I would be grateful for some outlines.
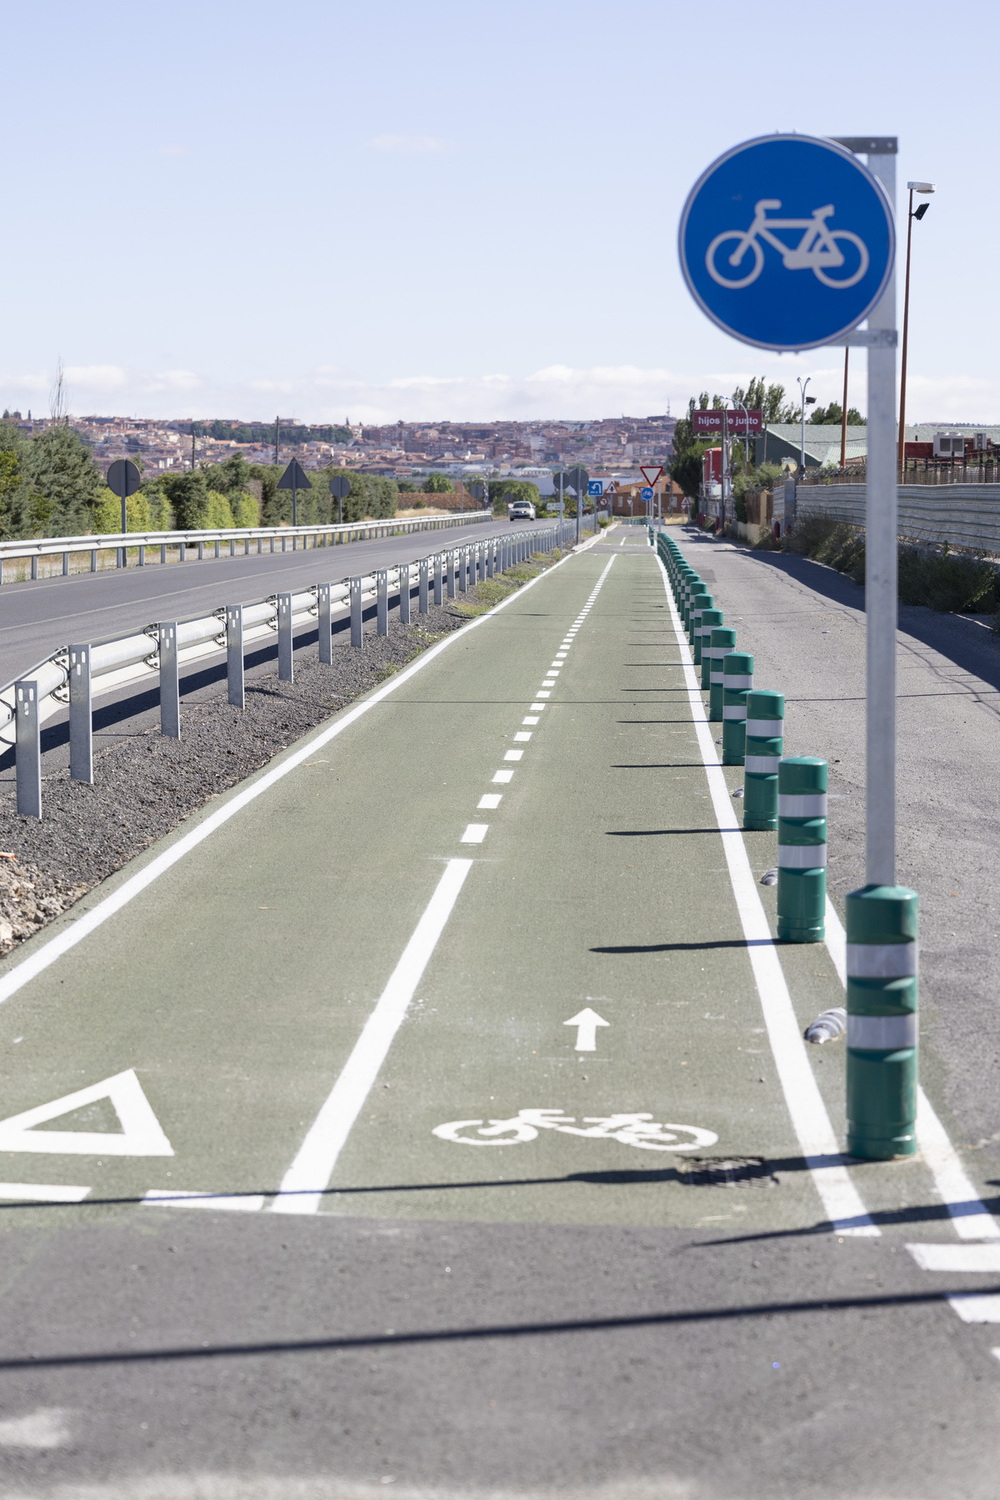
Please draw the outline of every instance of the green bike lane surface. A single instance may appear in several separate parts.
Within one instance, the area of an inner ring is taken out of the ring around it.
[[[86,1478],[95,1496],[154,1495],[163,1476],[180,1477],[170,1495],[293,1495],[370,1496],[385,1482],[409,1496],[583,1495],[708,1500],[745,1496],[990,1495],[995,1469],[996,1368],[984,1330],[964,1328],[939,1298],[960,1283],[919,1272],[900,1245],[813,1233],[826,1216],[802,1160],[777,1080],[713,815],[659,570],[652,556],[622,549],[587,609],[613,550],[596,547],[558,569],[445,650],[206,840],[0,1008],[6,1117],[133,1067],[175,1155],[137,1158],[4,1152],[0,1177],[13,1181],[90,1184],[94,1205],[0,1210],[7,1253],[0,1377],[3,1412],[60,1411],[71,1438],[30,1462],[0,1447],[0,1472],[34,1496]],[[133,1206],[147,1189],[267,1195],[279,1186],[452,858],[474,862],[315,1215]],[[516,1145],[470,1145],[432,1132],[456,1121],[512,1120],[522,1109],[548,1109],[572,1128],[642,1114],[646,1145],[548,1127]],[[831,967],[820,949],[791,955],[795,1006],[806,1013],[835,1002]],[[657,1149],[671,1125],[711,1131],[719,1140],[692,1153]],[[833,1047],[812,1059],[833,1114],[843,1065]],[[594,1052],[577,1052],[571,1019],[588,1005],[602,1017]],[[745,1189],[717,1185],[721,1161],[765,1164]],[[52,1128],[108,1129],[100,1108]],[[86,911],[144,863],[140,860],[75,910]],[[481,844],[461,842],[474,822],[488,824]],[[763,834],[752,859],[774,863]]]

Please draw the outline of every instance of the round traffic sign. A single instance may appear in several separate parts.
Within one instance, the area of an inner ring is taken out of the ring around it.
[[[643,501],[648,502],[654,499],[654,492],[652,488],[648,486],[641,488],[640,497]]]
[[[106,477],[107,485],[118,498],[124,499],[136,493],[141,483],[141,474],[136,464],[129,459],[117,459],[109,466]]]
[[[679,250],[682,271],[691,294],[711,320],[735,338],[761,348],[798,351],[826,344],[855,328],[877,304],[893,271],[895,233],[891,206],[879,182],[853,154],[833,141],[797,135],[776,135],[745,142],[721,156],[703,173],[689,195],[680,221]]]
[[[329,489],[332,496],[340,501],[350,493],[351,482],[349,477],[341,475],[333,475],[329,481]]]

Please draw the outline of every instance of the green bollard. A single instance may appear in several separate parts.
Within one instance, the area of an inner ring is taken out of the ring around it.
[[[689,596],[694,584],[700,581],[697,574],[691,569],[686,569],[681,580],[679,608],[686,631],[688,620]]]
[[[827,762],[814,757],[789,757],[780,759],[778,770],[778,842],[777,933],[778,939],[790,942],[822,942],[825,934],[825,913],[827,842]]]
[[[784,701],[783,694],[768,690],[754,690],[748,694],[746,706],[747,717],[746,722],[745,778],[743,808],[743,826],[745,830],[769,830],[777,828],[778,806],[778,764],[782,754]]]
[[[847,953],[847,1152],[856,1157],[879,1161],[917,1152],[916,1121],[918,1074],[918,896],[905,887],[871,885],[849,894],[846,903]]]
[[[710,679],[709,722],[723,722],[723,687],[724,679],[723,658],[735,648],[736,634],[734,629],[727,627],[714,627],[711,633],[709,650],[711,654]]]
[[[700,580],[692,586],[689,598],[687,625],[687,633],[689,645],[694,646],[695,616],[702,606],[702,601],[711,599],[708,585]]]
[[[733,651],[725,654],[723,661],[723,702],[722,765],[743,765],[745,751],[746,701],[748,693],[752,689],[754,660],[750,653]]]
[[[722,626],[724,617],[722,610],[712,609],[703,609],[701,623],[701,644],[700,648],[701,666],[701,690],[708,693],[710,687],[710,679],[712,663],[711,636],[713,628]]]
[[[714,613],[713,599],[710,594],[696,595],[692,612],[692,624],[691,639],[693,662],[696,667],[700,667],[702,662],[702,649],[703,641],[702,637],[704,617],[705,613]]]

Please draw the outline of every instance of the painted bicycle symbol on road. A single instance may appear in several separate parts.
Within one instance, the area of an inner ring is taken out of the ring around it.
[[[814,210],[810,218],[767,219],[767,212],[781,209],[781,200],[763,199],[756,202],[754,219],[747,231],[731,230],[716,235],[709,245],[705,257],[706,268],[715,282],[730,290],[749,286],[760,276],[765,260],[762,240],[781,254],[784,267],[789,270],[811,270],[822,284],[837,289],[846,289],[858,283],[867,272],[870,260],[868,248],[858,235],[849,230],[831,230],[826,222],[835,212],[834,205],[828,204]],[[801,237],[796,244],[789,244],[778,237],[777,230],[803,230]],[[749,270],[744,269],[747,255],[753,253]],[[725,246],[731,246],[727,253],[722,253]],[[736,274],[726,274],[725,267]]]
[[[581,1126],[559,1109],[529,1108],[508,1119],[471,1119],[448,1122],[435,1127],[431,1133],[442,1140],[476,1146],[501,1146],[518,1144],[536,1139],[540,1130],[550,1130],[591,1139],[612,1140],[633,1147],[674,1153],[695,1151],[716,1144],[719,1136],[704,1128],[676,1124],[655,1122],[651,1113],[617,1113],[602,1117],[584,1117]]]

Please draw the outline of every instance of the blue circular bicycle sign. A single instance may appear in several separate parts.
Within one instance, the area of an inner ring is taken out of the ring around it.
[[[710,319],[735,338],[761,348],[795,352],[826,344],[855,328],[876,306],[894,269],[895,235],[892,208],[879,182],[851,152],[831,141],[798,135],[778,135],[749,141],[720,156],[699,178],[685,204],[678,235],[681,267],[690,292]]]

